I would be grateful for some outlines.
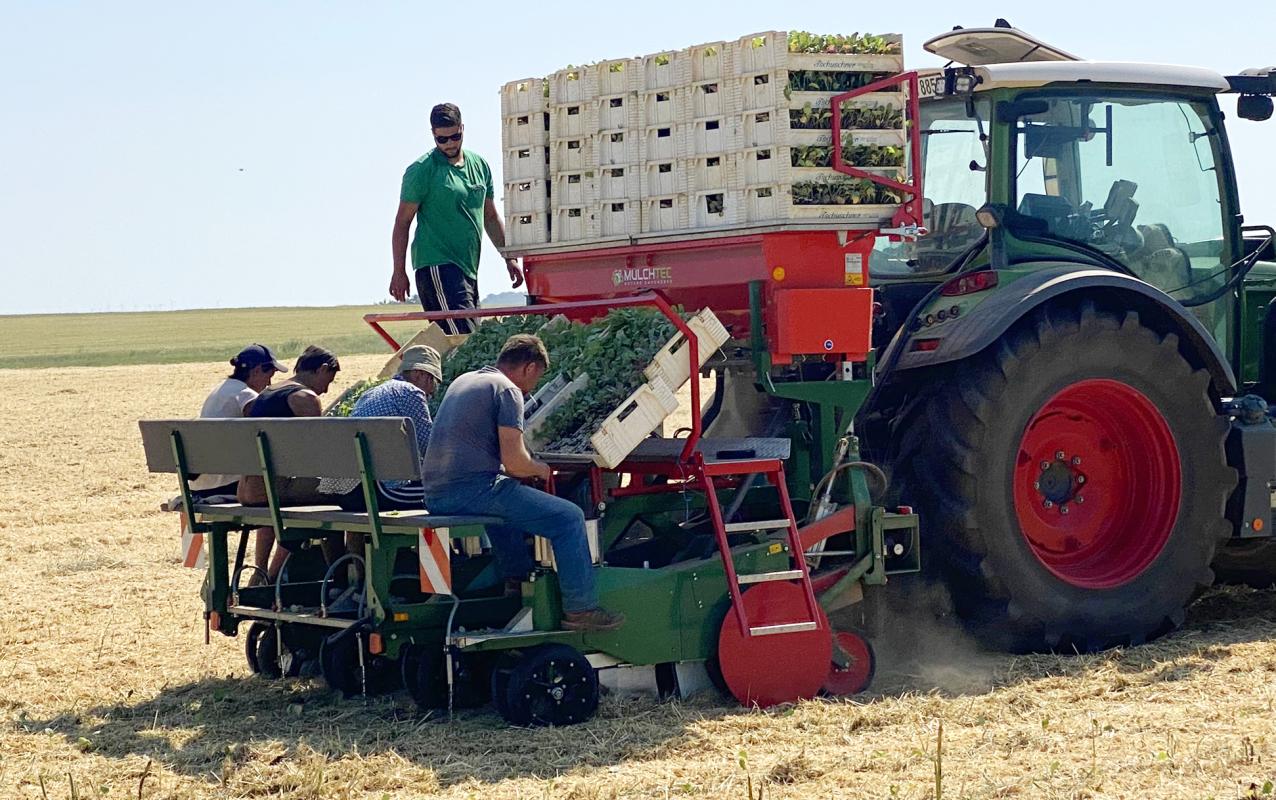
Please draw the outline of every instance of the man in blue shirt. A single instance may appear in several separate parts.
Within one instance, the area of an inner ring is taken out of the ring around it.
[[[437,351],[429,346],[417,345],[404,350],[397,376],[392,379],[370,389],[359,398],[352,410],[350,417],[405,417],[412,420],[417,440],[419,457],[424,458],[433,426],[427,400],[436,390],[442,379],[441,360]],[[420,482],[402,480],[378,481],[377,499],[380,510],[423,509],[423,491]],[[366,502],[358,479],[336,479],[324,478],[319,488],[320,492],[339,496],[334,501],[344,509],[354,511],[366,511]]]

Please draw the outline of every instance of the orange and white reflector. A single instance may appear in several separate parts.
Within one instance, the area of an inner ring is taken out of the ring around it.
[[[206,569],[206,558],[204,546],[204,534],[190,531],[188,516],[181,512],[180,517],[181,545],[180,557],[184,567],[195,569]]]
[[[421,590],[426,593],[443,594],[452,594],[451,582],[450,541],[447,528],[422,528],[419,533],[418,544],[418,552]]]

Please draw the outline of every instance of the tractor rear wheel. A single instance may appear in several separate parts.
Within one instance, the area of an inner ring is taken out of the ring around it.
[[[903,424],[924,426],[909,432],[896,463],[919,509],[929,558],[950,587],[954,607],[989,644],[1013,650],[1093,650],[1145,641],[1180,625],[1185,606],[1213,580],[1209,566],[1217,544],[1229,534],[1223,511],[1236,477],[1223,453],[1228,424],[1213,408],[1207,371],[1193,368],[1179,351],[1177,335],[1153,332],[1131,311],[1120,317],[1088,307],[1041,309],[979,357],[963,363],[949,381],[931,387]]]

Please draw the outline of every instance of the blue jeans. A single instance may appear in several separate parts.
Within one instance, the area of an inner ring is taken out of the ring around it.
[[[583,511],[571,502],[524,485],[516,480],[503,476],[452,486],[443,494],[426,494],[425,503],[431,514],[486,515],[503,518],[506,524],[486,527],[497,565],[504,578],[525,578],[534,567],[525,538],[529,534],[539,535],[550,541],[555,556],[564,610],[570,612],[587,610],[598,606],[598,600]]]

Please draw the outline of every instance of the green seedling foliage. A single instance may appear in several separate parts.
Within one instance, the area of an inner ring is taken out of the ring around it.
[[[534,333],[545,321],[543,317],[530,315],[518,315],[486,320],[459,346],[448,353],[443,360],[443,381],[431,401],[431,411],[436,414],[448,387],[453,379],[460,375],[495,363],[502,347],[510,336],[521,333]]]
[[[362,395],[372,388],[383,383],[387,379],[375,378],[361,380],[347,388],[336,400],[327,411],[325,415],[335,417],[349,417],[356,403]]]
[[[897,146],[883,145],[843,145],[843,160],[851,166],[864,167],[895,167],[904,165],[904,148]],[[823,168],[832,167],[832,145],[798,145],[791,148],[791,166],[796,167],[808,167]]]
[[[795,183],[792,189],[792,201],[794,205],[895,205],[904,201],[897,193],[866,180],[850,178],[830,177]]]
[[[857,71],[793,70],[788,72],[789,80],[787,86],[790,91],[803,92],[844,92],[860,88],[880,79],[891,77],[892,73],[880,73]],[[882,89],[883,92],[900,91],[897,85]]]
[[[878,104],[843,108],[841,115],[841,128],[845,130],[859,129],[866,130],[901,129],[904,122],[902,111],[891,106]],[[832,109],[827,107],[813,108],[811,103],[805,103],[801,109],[790,109],[790,129],[809,129],[830,130],[832,126]]]
[[[880,35],[854,33],[849,35],[822,35],[801,31],[790,31],[788,37],[788,51],[793,53],[859,54],[874,55],[897,55],[901,53],[901,42],[895,39]]]

